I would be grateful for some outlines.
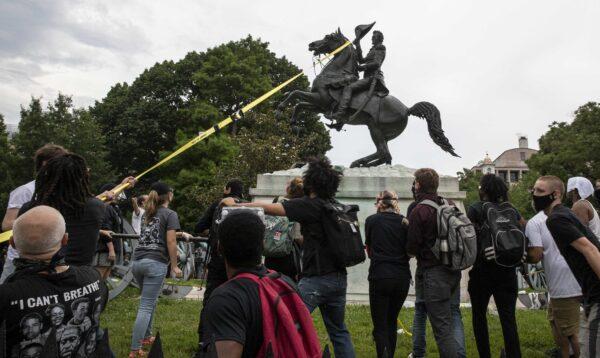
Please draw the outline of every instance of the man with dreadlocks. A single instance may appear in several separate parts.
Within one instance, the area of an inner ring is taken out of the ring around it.
[[[62,156],[49,160],[37,175],[34,194],[32,200],[23,206],[19,212],[19,215],[36,206],[43,205],[55,208],[64,216],[69,239],[63,251],[67,263],[73,265],[91,265],[94,257],[98,241],[101,224],[105,214],[106,204],[93,196],[90,189],[88,168],[84,158],[76,154],[67,154]],[[136,183],[134,178],[129,177],[122,182],[129,182],[132,186]]]
[[[2,222],[2,231],[7,231],[12,229],[13,223],[17,217],[19,209],[32,198],[35,187],[35,179],[28,183],[20,186],[15,189],[10,193],[9,200],[5,215]],[[36,174],[52,158],[66,154],[68,151],[61,146],[53,144],[47,144],[36,150],[34,157],[34,167]],[[9,245],[6,259],[0,280],[0,284],[4,282],[6,278],[14,272],[13,258],[14,259],[19,257],[17,250]]]

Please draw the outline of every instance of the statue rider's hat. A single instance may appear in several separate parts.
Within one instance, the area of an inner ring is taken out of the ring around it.
[[[376,23],[374,22],[370,24],[359,25],[355,27],[355,36],[356,36],[354,41],[357,42],[361,40],[373,27]]]

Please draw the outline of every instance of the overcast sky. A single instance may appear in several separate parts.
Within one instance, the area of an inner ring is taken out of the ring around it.
[[[43,96],[45,102],[53,100],[58,92],[72,95],[77,106],[86,106],[103,97],[114,83],[132,81],[146,68],[158,61],[180,59],[189,51],[198,51],[251,34],[269,42],[273,51],[288,58],[303,69],[311,81],[314,76],[307,44],[339,28],[351,39],[355,25],[377,21],[376,28],[384,32],[387,55],[383,68],[390,92],[408,106],[424,100],[434,103],[440,110],[446,134],[462,158],[453,158],[433,144],[428,135],[425,121],[411,116],[406,132],[389,144],[395,163],[413,167],[433,167],[450,175],[464,167],[471,167],[489,151],[492,158],[517,145],[517,134],[527,134],[531,147],[537,148],[537,140],[552,121],[571,121],[573,111],[582,104],[600,99],[600,0],[577,1],[387,1],[121,1],[84,2],[72,1],[0,1],[0,110],[9,124],[18,122],[20,105],[27,105],[30,96]],[[366,127],[348,127],[346,132],[332,133],[333,150],[327,153],[336,164],[348,165],[352,161],[375,151]],[[371,43],[366,37],[362,46],[366,51]]]

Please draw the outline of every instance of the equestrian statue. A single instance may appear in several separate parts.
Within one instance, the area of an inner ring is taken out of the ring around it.
[[[448,153],[458,157],[442,130],[439,110],[430,102],[419,102],[409,108],[394,96],[390,95],[385,84],[381,68],[386,56],[386,49],[383,43],[383,34],[379,31],[372,31],[372,46],[367,56],[363,57],[360,41],[371,29],[375,23],[366,25],[358,25],[355,30],[356,37],[353,42],[335,55],[314,80],[310,92],[298,90],[291,91],[278,106],[276,113],[279,118],[288,104],[297,102],[292,112],[291,123],[295,124],[298,111],[307,110],[321,113],[333,122],[327,126],[339,131],[346,125],[367,125],[376,148],[376,153],[352,162],[351,167],[368,167],[391,163],[392,157],[387,143],[401,134],[407,126],[408,116],[413,115],[426,120],[430,136],[435,143]],[[349,41],[338,28],[336,32],[326,35],[323,39],[309,43],[309,50],[316,56],[329,54]],[[359,71],[363,73],[363,78],[359,79]]]

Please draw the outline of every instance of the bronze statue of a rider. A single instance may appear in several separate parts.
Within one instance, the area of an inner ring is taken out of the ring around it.
[[[381,67],[385,59],[386,53],[386,49],[383,43],[384,36],[382,32],[375,30],[372,36],[372,46],[366,57],[363,57],[359,37],[354,42],[356,50],[356,57],[359,64],[358,70],[364,72],[363,78],[351,83],[344,88],[337,110],[332,116],[338,121],[330,127],[340,130],[347,118],[347,112],[353,93],[363,90],[369,90],[367,101],[371,98],[374,93],[380,96],[386,96],[389,92],[385,85]]]

